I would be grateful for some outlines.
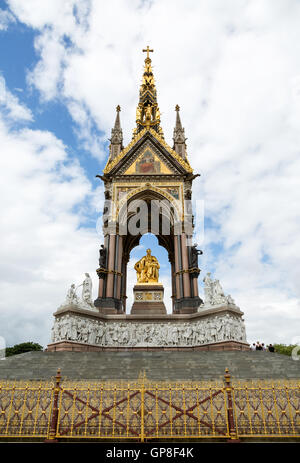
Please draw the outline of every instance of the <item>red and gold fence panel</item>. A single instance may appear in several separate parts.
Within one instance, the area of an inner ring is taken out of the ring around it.
[[[203,383],[189,382],[181,383],[153,383],[145,381],[143,390],[144,398],[144,424],[143,435],[144,439],[191,438],[230,438],[227,414],[226,393],[222,383],[219,384],[211,382]]]
[[[230,438],[229,430],[226,400],[226,391],[221,383],[178,383],[152,382],[144,378],[136,382],[108,382],[100,383],[96,382],[66,383],[61,385],[58,406],[56,438],[138,439],[142,441],[152,439],[179,438],[197,438],[201,437],[218,438]]]
[[[26,382],[20,381],[12,382],[8,381],[6,382],[0,382],[0,437],[47,437],[49,430],[52,411],[54,382]]]
[[[152,439],[179,438],[197,438],[201,437],[218,438],[230,438],[227,406],[226,391],[221,383],[178,383],[152,382],[143,378],[136,382],[108,382],[100,383],[96,382],[66,383],[61,385],[58,406],[56,438],[138,439],[142,441]]]
[[[127,383],[121,382],[103,382],[105,383],[92,382],[70,383],[62,384],[60,394],[58,406],[58,417],[56,437],[61,438],[65,437],[72,438],[125,439],[140,439],[141,429],[141,398],[142,394],[140,384],[132,382]]]
[[[229,371],[224,376],[224,381],[190,382],[152,382],[144,376],[135,381],[103,381],[63,381],[59,370],[53,381],[14,381],[0,382],[0,438],[39,438],[49,442],[66,439],[135,440],[139,441],[179,439],[224,439],[234,441],[243,438],[263,437],[268,438],[300,438],[300,381],[241,381],[232,383]]]
[[[234,384],[233,391],[233,396],[234,408],[236,431],[239,437],[300,437],[300,383],[296,381],[258,381],[256,382],[244,382]]]

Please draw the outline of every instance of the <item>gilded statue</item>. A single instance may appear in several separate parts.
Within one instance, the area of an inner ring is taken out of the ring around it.
[[[155,117],[156,115],[156,120],[160,121],[160,112],[158,107],[156,110],[156,114]]]
[[[137,279],[138,283],[158,283],[160,265],[159,264],[157,258],[151,255],[151,249],[147,249],[147,254],[140,259],[135,265],[134,268],[137,273]]]
[[[141,108],[138,106],[136,110],[136,121],[140,120],[141,118]]]
[[[146,116],[146,120],[151,120],[152,118],[152,108],[151,106],[147,106],[146,109],[146,113],[145,111]]]

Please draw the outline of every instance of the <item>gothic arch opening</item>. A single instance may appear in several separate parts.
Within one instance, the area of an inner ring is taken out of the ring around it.
[[[151,249],[153,255],[162,260],[161,264],[162,266],[160,274],[164,281],[163,282],[166,292],[165,297],[167,312],[172,312],[173,306],[172,297],[174,293],[174,231],[179,220],[179,211],[178,205],[166,194],[158,189],[152,189],[150,185],[139,189],[122,204],[118,212],[118,229],[123,238],[122,274],[123,274],[121,291],[123,300],[123,308],[128,312],[132,304],[132,291],[130,291],[130,284],[137,281],[136,274],[133,268],[134,264],[142,257],[140,250],[145,254],[147,247]]]
[[[127,313],[129,313],[133,300],[133,295],[130,289],[137,281],[136,271],[134,269],[134,265],[140,258],[146,254],[146,250],[150,248],[153,254],[158,260],[160,265],[159,274],[159,282],[163,283],[165,294],[165,299],[164,297],[166,308],[168,313],[172,313],[172,278],[168,252],[164,246],[159,243],[158,237],[150,233],[146,233],[141,236],[140,235],[138,244],[131,250],[127,267]]]
[[[117,212],[117,216],[118,226],[121,234],[125,235],[124,244],[124,251],[129,254],[134,246],[136,246],[136,237],[148,233],[152,233],[158,236],[161,242],[160,244],[168,250],[169,254],[173,254],[173,242],[171,238],[174,234],[175,227],[180,221],[180,216],[181,212],[179,203],[164,192],[152,189],[148,185],[148,188],[142,188],[133,195],[126,198],[123,204],[120,204],[120,208]]]

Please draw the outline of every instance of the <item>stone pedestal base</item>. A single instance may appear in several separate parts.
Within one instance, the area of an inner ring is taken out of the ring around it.
[[[122,313],[123,309],[121,300],[113,298],[97,298],[94,302],[95,307],[97,307],[100,313],[109,314],[115,314]]]
[[[203,307],[197,313],[189,314],[157,314],[148,316],[146,307],[144,313],[110,315],[97,312],[79,309],[75,307],[64,307],[55,313],[55,320],[52,332],[52,340],[48,347],[48,351],[62,350],[98,351],[105,350],[115,351],[124,350],[234,350],[246,350],[250,347],[247,342],[243,314],[237,306],[227,304],[212,308]]]
[[[47,352],[69,351],[76,352],[88,352],[111,351],[109,352],[118,351],[238,351],[249,351],[250,349],[249,344],[243,342],[231,341],[227,341],[201,345],[176,347],[175,346],[149,347],[122,347],[124,346],[114,347],[108,346],[108,347],[70,341],[62,341],[60,342],[52,343],[47,346]]]
[[[131,311],[132,315],[138,314],[147,316],[151,316],[159,314],[163,315],[167,313],[165,305],[163,301],[164,295],[164,289],[162,284],[156,283],[158,284],[136,284],[133,289],[134,297],[134,302]]]
[[[175,299],[174,309],[174,313],[183,314],[187,314],[196,313],[203,302],[201,298],[198,296],[196,297],[188,297],[180,299]]]

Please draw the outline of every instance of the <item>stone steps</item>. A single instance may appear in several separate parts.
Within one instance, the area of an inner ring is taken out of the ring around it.
[[[138,351],[124,352],[31,352],[10,357],[0,361],[0,379],[49,379],[55,375],[59,367],[63,377],[70,379],[128,379],[133,380],[138,378],[141,373],[145,371],[147,379],[158,380],[205,380],[222,378],[226,367],[228,368],[233,378],[242,379],[300,379],[300,362],[283,355],[266,352],[251,352],[231,351],[207,352],[203,351],[173,352]]]

